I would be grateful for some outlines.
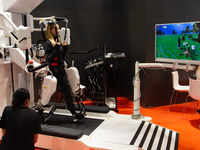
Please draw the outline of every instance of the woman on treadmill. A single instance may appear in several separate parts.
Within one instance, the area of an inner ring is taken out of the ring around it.
[[[73,121],[75,122],[83,118],[87,114],[84,112],[77,113],[76,114],[74,101],[75,97],[72,92],[69,81],[68,80],[67,75],[65,71],[64,60],[68,47],[66,41],[65,41],[62,43],[59,36],[59,25],[54,23],[48,23],[46,34],[47,39],[45,43],[44,44],[45,57],[48,63],[49,67],[53,74],[57,79],[57,89],[64,94],[65,98],[65,101],[67,105],[68,110],[70,111],[73,117]],[[53,115],[53,112],[56,110],[53,110],[52,113]]]

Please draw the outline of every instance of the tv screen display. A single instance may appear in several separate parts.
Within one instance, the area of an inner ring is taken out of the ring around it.
[[[156,24],[155,27],[155,61],[167,62],[171,62],[189,64],[200,64],[200,21],[198,22],[186,22],[180,23],[160,24]]]

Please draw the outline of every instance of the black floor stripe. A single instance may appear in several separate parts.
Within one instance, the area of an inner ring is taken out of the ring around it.
[[[175,150],[178,150],[179,137],[179,133],[176,133],[175,148]]]
[[[155,126],[155,128],[152,135],[151,139],[149,143],[145,143],[148,144],[147,150],[151,150],[155,139],[159,139],[158,143],[157,150],[161,150],[162,144],[163,142],[166,129],[167,128],[162,128],[162,130],[160,136],[161,137],[156,138],[156,135],[158,131],[159,127],[160,126]],[[142,148],[144,146],[145,142],[145,141],[152,126],[152,125],[153,124],[149,123],[141,140],[138,147]],[[137,140],[138,136],[139,136],[142,129],[145,123],[145,121],[142,121],[135,134],[130,143],[130,145],[134,145]],[[166,150],[170,150],[171,142],[173,140],[172,137],[173,131],[171,130],[170,129],[167,141]],[[175,142],[174,150],[178,150],[179,134],[180,133],[176,133]]]
[[[135,142],[138,136],[141,131],[141,130],[143,127],[145,123],[145,121],[142,121],[142,122],[139,127],[134,136],[130,143],[130,145],[134,145]]]
[[[142,148],[143,145],[146,139],[152,124],[150,122],[144,134],[140,143],[138,147]]]
[[[167,143],[167,147],[166,150],[170,150],[171,141],[172,137],[172,131],[170,130]]]
[[[153,143],[155,139],[158,128],[158,126],[155,127],[155,128],[152,136],[149,144],[147,150],[151,150]]]
[[[166,129],[164,128],[163,127],[161,134],[158,145],[157,150],[161,150],[162,142],[163,142],[164,134]]]

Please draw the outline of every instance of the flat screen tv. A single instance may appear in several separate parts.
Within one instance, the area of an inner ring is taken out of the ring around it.
[[[156,24],[155,27],[155,61],[166,62],[170,62],[188,64],[200,64],[200,21],[196,22],[188,22],[178,23],[160,24]]]

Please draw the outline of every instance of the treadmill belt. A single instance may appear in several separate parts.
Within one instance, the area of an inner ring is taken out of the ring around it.
[[[86,112],[92,112],[103,113],[107,113],[111,110],[110,109],[109,107],[97,106],[88,105],[84,105],[85,107]],[[45,106],[45,107],[49,107],[53,105],[55,105],[58,107],[56,108],[62,109],[66,109],[67,107],[68,106],[64,103],[50,102],[46,105]],[[77,110],[79,110],[79,108],[77,104],[75,106],[76,111]]]
[[[82,130],[83,134],[85,135],[89,135],[105,120],[100,119],[86,118],[84,118],[76,122],[73,122],[72,116],[70,116],[54,114],[49,121],[48,125],[53,126],[62,127],[74,129]],[[42,115],[45,117],[48,115],[45,113]]]

